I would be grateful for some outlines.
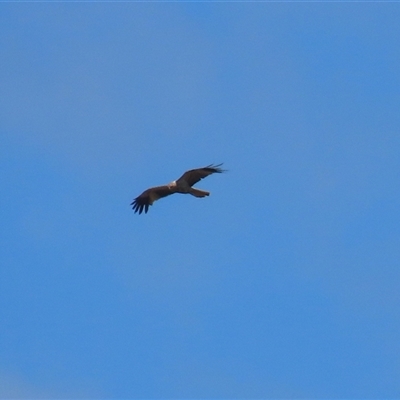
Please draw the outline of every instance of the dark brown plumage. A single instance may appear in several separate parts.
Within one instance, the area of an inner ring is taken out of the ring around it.
[[[196,197],[204,197],[209,195],[210,193],[206,191],[194,188],[192,186],[204,178],[214,173],[221,173],[226,171],[219,167],[223,164],[213,165],[212,164],[202,168],[194,169],[187,171],[177,180],[166,185],[154,187],[145,190],[142,194],[135,198],[131,204],[134,211],[140,214],[144,211],[146,213],[148,212],[149,206],[159,199],[175,193],[191,194]]]

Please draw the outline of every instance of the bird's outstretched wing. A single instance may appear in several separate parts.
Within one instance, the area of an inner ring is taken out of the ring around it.
[[[133,209],[136,214],[137,211],[140,215],[143,211],[146,213],[148,212],[149,206],[153,204],[157,200],[161,198],[165,197],[174,193],[168,185],[163,185],[165,186],[160,186],[147,189],[142,194],[135,198],[131,204]]]
[[[187,171],[177,180],[177,184],[179,185],[179,183],[183,181],[188,183],[190,187],[191,186],[192,186],[198,182],[202,179],[214,173],[221,173],[226,171],[219,167],[221,167],[222,163],[221,164],[215,165],[215,166],[211,164],[207,166],[202,168],[194,169]]]

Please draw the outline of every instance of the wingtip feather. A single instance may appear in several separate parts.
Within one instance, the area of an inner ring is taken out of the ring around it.
[[[222,168],[219,168],[224,164],[222,163],[219,164],[211,164],[206,167],[207,168],[209,168],[213,170],[213,172],[220,173],[222,173],[228,171]]]

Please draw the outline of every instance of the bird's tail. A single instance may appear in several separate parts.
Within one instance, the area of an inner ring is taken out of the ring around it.
[[[211,195],[209,194],[211,193],[203,190],[202,190],[194,188],[190,188],[190,189],[189,193],[196,197],[202,198],[203,197]]]

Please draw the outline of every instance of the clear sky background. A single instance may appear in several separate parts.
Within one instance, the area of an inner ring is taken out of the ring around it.
[[[0,398],[400,398],[400,3],[174,3],[0,3],[0,168],[1,172],[0,221]],[[147,215],[135,215],[128,204],[146,188],[176,180],[185,170],[223,161],[228,173],[208,177],[196,186],[212,192],[205,200],[179,194],[156,202]]]

